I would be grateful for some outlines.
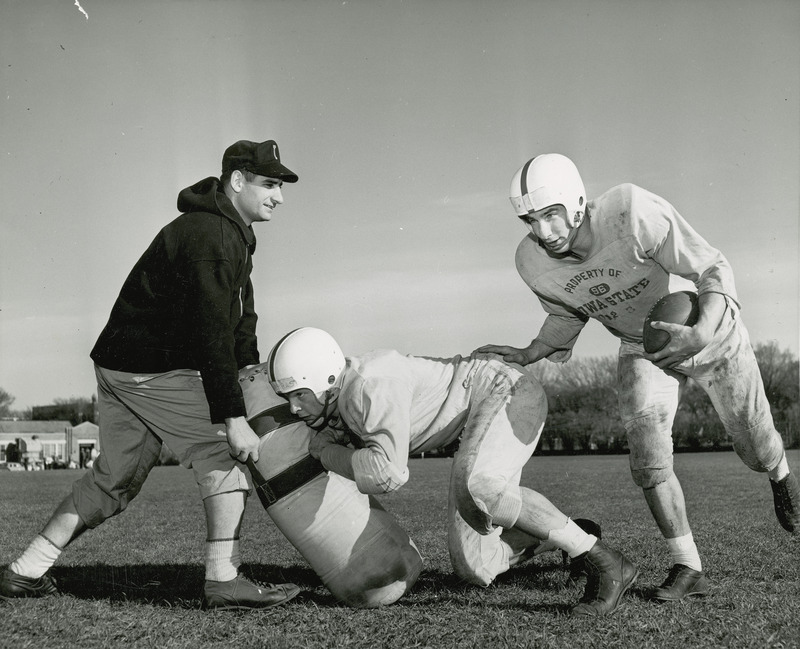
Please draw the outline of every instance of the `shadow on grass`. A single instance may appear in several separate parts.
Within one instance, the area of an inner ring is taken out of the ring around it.
[[[411,592],[392,606],[423,606],[447,603],[459,604],[480,599],[488,606],[500,609],[516,610],[523,608],[531,612],[535,611],[567,616],[583,595],[586,585],[585,575],[571,577],[568,566],[553,562],[544,565],[532,562],[513,568],[497,577],[491,586],[485,589],[465,582],[453,574],[435,570],[423,571]],[[636,582],[627,591],[623,598],[649,599],[650,589]],[[492,597],[492,589],[497,589],[499,598]],[[528,597],[526,591],[536,593],[535,597]],[[515,589],[521,592],[516,599],[513,594]],[[554,602],[554,598],[564,601]]]
[[[60,566],[52,569],[61,593],[81,599],[145,604],[170,608],[196,609],[200,607],[205,577],[203,566],[172,564],[155,565],[145,564],[118,566],[97,564],[84,566]],[[516,609],[522,604],[530,610],[554,613],[567,613],[583,593],[585,582],[583,578],[576,582],[568,580],[568,572],[559,563],[542,565],[531,564],[516,567],[497,577],[489,589],[518,589],[562,593],[570,600],[559,604],[508,601],[498,604],[501,608]],[[476,597],[482,597],[486,589],[468,584],[452,573],[435,570],[423,570],[412,589],[392,606],[397,607],[450,603],[461,604]],[[324,588],[318,575],[307,566],[295,565],[289,567],[264,564],[249,564],[242,569],[246,576],[267,583],[295,583],[303,589],[294,602],[307,603],[323,608],[344,606]],[[645,598],[645,591],[636,584],[625,597]]]
[[[171,608],[195,609],[200,607],[205,579],[204,566],[171,564],[156,565],[144,564],[116,566],[97,564],[82,566],[61,566],[53,568],[52,572],[62,593],[81,599],[102,600],[121,602],[135,602]],[[288,567],[259,564],[243,565],[243,572],[247,577],[268,583],[295,583],[304,589],[298,599],[313,599],[320,605],[335,605],[336,601],[332,595],[318,596],[306,589],[322,588],[319,578],[310,568],[299,566]]]

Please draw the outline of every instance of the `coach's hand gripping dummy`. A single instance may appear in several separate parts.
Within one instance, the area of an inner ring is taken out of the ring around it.
[[[505,363],[496,356],[481,354],[443,359],[408,356],[385,350],[345,359],[336,341],[323,330],[306,327],[288,333],[272,350],[265,365],[274,390],[288,401],[293,414],[318,432],[311,440],[308,451],[329,471],[355,481],[359,491],[366,494],[389,493],[403,486],[409,478],[408,455],[442,447],[462,437],[451,471],[448,511],[448,548],[455,573],[469,583],[487,587],[499,573],[545,549],[561,549],[571,557],[583,559],[588,576],[585,596],[573,610],[576,615],[600,615],[613,612],[639,572],[625,557],[582,529],[540,494],[519,485],[522,469],[533,453],[543,427],[547,404],[541,385],[519,368]],[[352,444],[346,444],[345,430]]]
[[[674,564],[664,582],[652,595],[656,600],[671,601],[706,594],[708,585],[688,522],[682,489],[673,471],[671,431],[681,388],[690,377],[707,392],[742,461],[752,470],[769,473],[777,519],[788,532],[800,535],[800,486],[788,466],[780,434],[775,429],[757,363],[742,320],[731,267],[721,252],[708,244],[667,201],[633,184],[618,185],[590,202],[576,166],[560,154],[543,154],[526,162],[512,177],[510,199],[516,214],[531,232],[518,245],[515,264],[522,278],[538,298],[547,316],[536,338],[526,348],[486,345],[476,351],[501,354],[506,361],[527,365],[545,358],[557,362],[567,362],[578,336],[589,318],[595,318],[620,340],[618,366],[620,411],[630,450],[630,466],[634,482],[642,488],[648,505],[666,541]],[[669,293],[670,274],[692,281],[697,288],[697,317],[670,323],[666,316],[646,324],[666,334],[667,344],[650,347],[643,327],[652,307]]]
[[[422,559],[412,540],[375,498],[359,492],[354,482],[333,473],[327,473],[319,462],[308,454],[309,442],[316,432],[290,414],[288,404],[274,393],[267,379],[265,365],[260,364],[241,371],[240,379],[250,425],[260,438],[259,460],[248,464],[256,491],[270,517],[321,578],[323,583],[339,601],[356,608],[369,608],[392,604],[413,586],[422,569]]]

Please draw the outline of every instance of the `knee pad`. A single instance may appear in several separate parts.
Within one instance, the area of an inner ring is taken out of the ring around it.
[[[470,477],[466,484],[459,485],[456,489],[456,502],[459,513],[474,530],[483,535],[489,534],[497,527],[509,528],[515,525],[521,509],[521,497],[519,487],[515,485],[509,485],[504,479],[486,474],[477,474]]]
[[[671,465],[663,468],[653,467],[648,467],[636,469],[631,465],[631,473],[634,483],[638,486],[644,489],[652,488],[668,480],[673,474],[673,469]]]
[[[673,475],[672,443],[671,430],[667,428],[668,421],[654,409],[624,423],[630,452],[629,463],[632,477],[635,484],[643,488],[651,488],[669,479]]]
[[[468,526],[464,520],[456,516],[455,520],[451,521],[448,531],[448,547],[451,564],[455,575],[463,582],[482,587],[487,587],[493,582],[497,575],[507,571],[510,565],[510,546],[501,538],[503,530],[496,528],[492,533],[485,535],[478,534],[475,530]]]
[[[733,448],[737,455],[747,467],[754,471],[761,472],[765,472],[769,470],[759,458],[757,450],[750,442],[750,440],[733,440]]]
[[[745,465],[753,471],[766,472],[776,467],[781,460],[784,453],[783,440],[771,421],[750,430],[738,433],[730,432],[734,450]]]

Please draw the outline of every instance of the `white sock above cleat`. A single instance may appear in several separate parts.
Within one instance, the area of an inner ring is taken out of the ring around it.
[[[34,579],[40,578],[50,569],[62,552],[62,548],[58,547],[45,537],[41,535],[37,535],[18,559],[17,559],[9,565],[9,569],[15,573],[22,576]]]
[[[771,480],[777,483],[787,476],[790,472],[787,459],[785,453],[777,466],[772,470],[768,472],[768,475]]]
[[[206,569],[205,580],[222,582],[229,581],[236,578],[241,561],[239,546],[239,539],[220,539],[218,540],[207,540],[205,546],[205,563]]]
[[[681,564],[698,571],[702,573],[702,563],[691,532],[683,536],[670,539],[666,539],[673,564]]]

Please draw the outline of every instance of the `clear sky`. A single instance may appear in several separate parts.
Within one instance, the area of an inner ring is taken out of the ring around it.
[[[506,197],[511,176],[528,158],[543,152],[562,152],[577,162],[591,197],[620,182],[633,182],[667,198],[732,263],[750,337],[798,352],[798,217],[800,213],[800,4],[794,0],[284,0],[35,0],[0,0],[2,228],[0,232],[0,386],[16,397],[16,409],[96,392],[89,355],[127,273],[160,228],[176,216],[177,191],[219,171],[222,150],[237,139],[278,140],[284,163],[300,175],[269,223],[256,224],[255,288],[262,358],[281,334],[302,325],[329,329],[348,354],[391,347],[406,353],[449,356],[489,343],[527,344],[540,328],[544,312],[514,271],[513,252],[525,233]],[[590,322],[575,350],[581,356],[614,355],[617,341],[598,324]]]

